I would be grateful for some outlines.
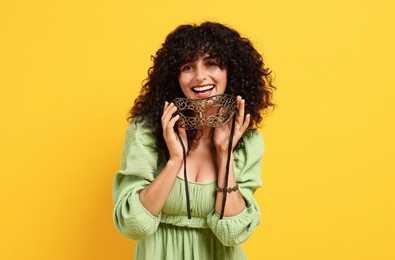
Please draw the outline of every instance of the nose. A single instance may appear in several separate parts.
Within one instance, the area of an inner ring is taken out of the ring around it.
[[[207,76],[206,73],[206,72],[203,66],[197,66],[196,71],[196,72],[195,76],[196,80],[200,82],[205,80]]]

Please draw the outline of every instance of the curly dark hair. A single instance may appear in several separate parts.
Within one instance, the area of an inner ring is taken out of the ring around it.
[[[227,84],[225,94],[240,95],[245,101],[245,111],[251,115],[249,130],[256,128],[262,120],[264,112],[273,107],[272,96],[275,88],[272,82],[271,71],[265,67],[262,57],[247,38],[241,37],[237,31],[222,24],[213,22],[205,22],[200,25],[181,25],[168,35],[161,48],[157,51],[155,56],[151,56],[154,65],[148,69],[148,76],[144,82],[139,95],[130,111],[129,120],[133,119],[142,122],[152,129],[157,141],[157,145],[167,151],[162,132],[161,118],[165,101],[170,101],[178,97],[185,97],[180,87],[178,80],[181,66],[196,59],[203,54],[207,54],[218,61],[220,67],[227,70]],[[187,134],[190,140],[196,137],[196,132]]]

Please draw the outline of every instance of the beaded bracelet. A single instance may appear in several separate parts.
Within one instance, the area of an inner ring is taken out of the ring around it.
[[[217,192],[223,192],[228,191],[226,192],[230,193],[234,191],[238,190],[238,185],[237,183],[234,187],[230,187],[226,189],[225,188],[221,188],[217,186],[216,189]]]

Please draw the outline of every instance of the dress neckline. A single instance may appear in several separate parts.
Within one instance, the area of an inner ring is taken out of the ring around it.
[[[207,186],[211,185],[216,184],[217,180],[216,179],[210,182],[205,183],[199,182],[189,181],[188,179],[188,184],[198,185]],[[183,182],[185,181],[184,179],[178,176],[177,175],[177,179]]]

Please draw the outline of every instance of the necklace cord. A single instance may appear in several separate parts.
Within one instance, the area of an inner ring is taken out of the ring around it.
[[[228,151],[225,176],[225,181],[224,188],[222,205],[220,219],[222,219],[224,215],[225,207],[227,196],[228,181],[229,177],[230,159],[232,151],[233,141],[234,132],[235,124],[235,117],[234,115],[232,122],[231,131],[228,146]]]
[[[187,210],[188,219],[192,219],[191,218],[190,199],[188,185],[187,173],[186,166],[186,150],[183,142],[179,133],[177,129],[175,131],[179,139],[180,143],[182,147],[183,153],[184,174],[184,182],[186,198]]]

